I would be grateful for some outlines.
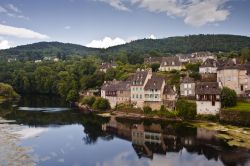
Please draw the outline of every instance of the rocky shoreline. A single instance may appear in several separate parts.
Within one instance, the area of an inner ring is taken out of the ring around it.
[[[0,165],[3,166],[10,166],[8,165],[15,166],[24,166],[22,165],[28,166],[32,166],[36,165],[29,153],[33,151],[31,147],[26,147],[18,145],[18,143],[20,140],[20,135],[16,133],[21,130],[22,130],[22,126],[20,126],[15,124],[11,124],[14,122],[5,120],[0,117]]]

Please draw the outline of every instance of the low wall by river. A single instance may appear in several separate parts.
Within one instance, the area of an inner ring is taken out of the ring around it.
[[[226,123],[237,125],[248,126],[250,126],[250,112],[242,111],[235,111],[222,109],[220,112],[220,121]]]

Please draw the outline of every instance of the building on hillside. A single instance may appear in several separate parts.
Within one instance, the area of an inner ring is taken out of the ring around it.
[[[194,57],[192,54],[176,54],[176,58],[177,56],[179,60],[181,63],[190,63]]]
[[[164,57],[148,57],[144,58],[144,64],[160,64],[163,58]]]
[[[116,105],[122,103],[130,103],[130,82],[124,81],[119,81],[113,80],[115,81],[111,81],[104,83],[104,84],[101,89],[101,97],[102,97],[108,100],[110,103],[111,108],[115,108]]]
[[[217,82],[219,82],[220,87],[227,87],[231,89],[235,90],[238,96],[245,96],[247,91],[250,90],[250,64],[246,64],[242,65],[241,64],[237,64],[235,60],[228,60],[227,62],[222,65],[221,64],[218,68],[217,75]]]
[[[165,79],[159,76],[153,75],[152,76],[150,79],[149,78],[144,88],[144,106],[149,106],[153,109],[160,109],[161,105],[163,105],[163,97],[164,89],[166,82],[165,84]]]
[[[117,64],[113,62],[109,63],[109,62],[105,63],[101,63],[103,64],[100,66],[100,71],[104,72],[105,73],[106,73],[108,69],[112,68],[116,68],[117,66]]]
[[[221,90],[217,82],[200,82],[196,84],[196,100],[197,110],[197,114],[210,114],[214,115],[218,114],[221,108],[221,104],[220,99]]]
[[[203,62],[199,68],[199,73],[202,74],[216,74],[217,72],[217,61],[215,59],[211,59],[209,58],[207,59]]]
[[[204,62],[208,59],[215,59],[216,60],[217,59],[216,55],[212,53],[207,51],[208,52],[198,52],[192,53],[193,58],[194,56],[195,61],[203,63]]]
[[[131,101],[133,105],[134,103],[136,107],[138,107],[142,108],[144,104],[145,97],[144,92],[144,88],[147,82],[152,76],[152,71],[151,69],[145,70],[141,69],[137,69],[136,73],[130,78],[131,82]]]
[[[161,63],[160,66],[159,71],[167,71],[176,70],[180,70],[184,68],[184,67],[180,61],[178,57],[174,56],[175,57],[165,57],[163,58]]]
[[[175,106],[178,98],[178,94],[176,90],[175,86],[173,87],[170,85],[166,84],[164,88],[163,97],[163,105],[167,107],[168,108],[175,110]]]
[[[184,77],[181,81],[180,86],[180,95],[184,97],[195,97],[195,80],[192,78],[188,76]]]

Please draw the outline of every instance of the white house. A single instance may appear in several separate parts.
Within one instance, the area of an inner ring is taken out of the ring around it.
[[[220,99],[221,90],[217,82],[200,82],[196,84],[196,98],[197,110],[197,114],[209,114],[214,115],[218,114],[221,108],[221,104]]]

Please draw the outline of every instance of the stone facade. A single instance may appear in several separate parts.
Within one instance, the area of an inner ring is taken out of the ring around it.
[[[194,97],[195,95],[195,83],[194,79],[189,77],[185,77],[185,78],[181,80],[180,89],[180,95],[186,97]]]
[[[181,62],[180,62],[178,57],[164,57],[162,60],[159,70],[160,71],[167,71],[176,70],[180,70],[184,68],[184,65],[183,67]]]
[[[116,105],[122,103],[130,103],[130,93],[131,95],[130,88],[130,82],[114,81],[116,80],[109,82],[107,82],[102,86],[101,91],[101,97],[102,97],[108,100],[110,103],[111,108],[115,108]]]
[[[201,82],[196,84],[196,100],[197,110],[197,114],[209,114],[214,115],[218,114],[221,108],[221,104],[220,99],[221,90],[217,82]]]

